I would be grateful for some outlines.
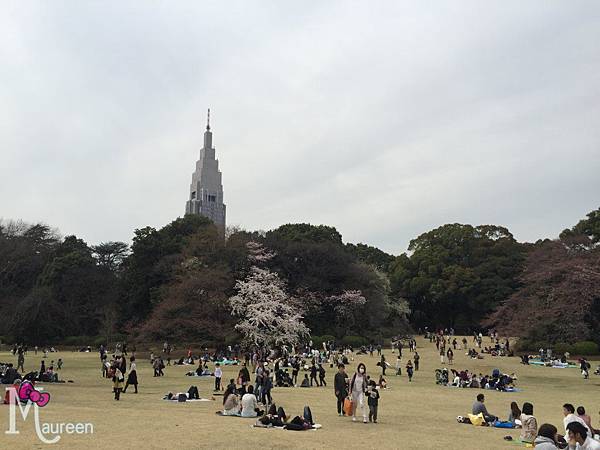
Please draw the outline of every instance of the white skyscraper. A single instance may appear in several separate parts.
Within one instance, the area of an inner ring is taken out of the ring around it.
[[[189,199],[186,203],[186,214],[198,214],[206,217],[212,220],[223,233],[225,232],[226,216],[226,207],[223,201],[222,175],[218,166],[218,161],[215,157],[215,149],[212,145],[212,133],[210,130],[210,110],[208,110],[208,116],[206,130],[204,134],[204,145],[200,152],[200,157],[196,164],[196,168],[192,175],[192,182],[190,186],[190,194]]]

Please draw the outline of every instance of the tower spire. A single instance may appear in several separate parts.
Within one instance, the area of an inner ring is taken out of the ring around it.
[[[207,117],[207,121],[206,130],[209,131],[210,131],[210,107],[208,110]]]

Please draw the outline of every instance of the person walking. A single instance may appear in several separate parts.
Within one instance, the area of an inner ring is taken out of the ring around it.
[[[19,369],[23,372],[25,372],[24,365],[25,359],[23,351],[20,351],[18,354],[18,358],[17,369],[15,370],[19,371]]]
[[[310,368],[310,382],[311,388],[313,385],[313,379],[315,384],[315,385],[319,385],[317,377],[317,368],[314,362],[313,362]]]
[[[352,421],[356,422],[356,411],[359,405],[363,416],[363,422],[367,424],[367,416],[364,402],[366,389],[367,389],[367,380],[366,367],[363,363],[359,363],[356,372],[353,376],[350,384],[350,388],[352,399]]]
[[[326,379],[325,380],[326,374],[326,372],[322,364],[319,364],[318,366],[319,382],[319,386],[327,386]]]
[[[343,407],[345,398],[348,396],[348,380],[344,364],[338,364],[338,371],[334,377],[334,390],[337,401],[337,410],[339,417],[344,415]]]
[[[448,364],[452,365],[453,363],[453,352],[451,348],[448,348],[447,352]]]
[[[409,380],[409,382],[412,382],[413,372],[413,368],[412,361],[409,359],[406,366],[406,369]]]
[[[369,387],[367,393],[368,397],[369,417],[369,422],[377,423],[378,411],[378,403],[380,395],[374,380],[370,380]]]
[[[124,388],[122,392],[125,393],[127,389],[130,385],[133,385],[135,389],[134,393],[138,394],[138,385],[137,370],[137,366],[135,360],[135,356],[131,356],[130,359],[130,369],[126,383]]]
[[[419,366],[420,356],[416,350],[413,358],[414,360],[414,370],[417,371],[419,370]]]
[[[380,364],[382,371],[382,375],[386,375],[385,370],[386,372],[386,365],[387,365],[385,356],[382,353],[381,355]]]
[[[398,355],[397,358],[395,365],[396,372],[396,376],[401,376],[401,370],[402,360],[400,355]]]

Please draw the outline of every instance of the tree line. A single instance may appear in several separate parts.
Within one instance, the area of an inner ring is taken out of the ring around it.
[[[565,343],[597,337],[600,314],[600,208],[553,240],[546,239],[533,243],[518,243],[506,227],[491,225],[446,224],[412,239],[406,253],[396,256],[365,244],[345,244],[336,228],[323,225],[287,224],[265,233],[234,230],[224,239],[209,219],[192,215],[179,218],[159,229],[148,227],[135,230],[132,243],[112,242],[90,245],[75,236],[63,236],[47,225],[8,221],[0,222],[0,335],[6,339],[38,344],[95,338],[106,341],[117,338],[148,342],[167,339],[175,341],[211,344],[240,341],[253,322],[242,311],[253,307],[263,315],[285,310],[313,336],[338,339],[350,335],[375,340],[416,330],[452,327],[459,332],[469,332],[487,327],[534,341],[544,335]],[[275,303],[257,302],[247,293],[256,290]]]

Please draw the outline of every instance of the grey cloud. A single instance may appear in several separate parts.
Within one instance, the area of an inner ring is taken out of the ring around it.
[[[540,0],[527,2],[319,2],[101,2],[81,1],[9,3],[0,17],[0,102],[0,216],[44,221],[91,241],[129,240],[135,227],[162,225],[183,213],[189,183],[202,138],[206,107],[212,107],[214,140],[222,170],[229,223],[262,230],[295,220],[336,225],[346,240],[371,243],[396,254],[405,250],[410,238],[446,222],[503,224],[522,240],[552,237],[600,204],[600,78],[600,5],[593,1],[549,2]]]

